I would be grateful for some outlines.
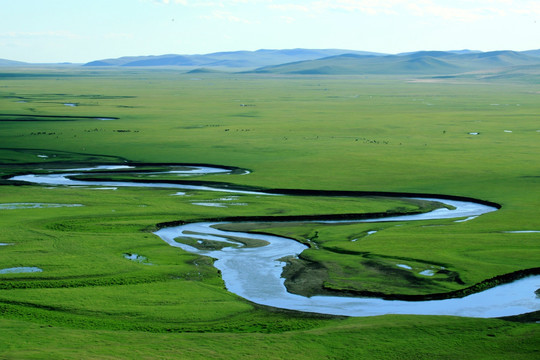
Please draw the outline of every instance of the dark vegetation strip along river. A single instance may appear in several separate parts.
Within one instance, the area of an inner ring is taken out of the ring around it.
[[[498,317],[515,315],[540,310],[540,300],[534,292],[540,287],[540,278],[537,271],[524,271],[511,274],[486,282],[483,287],[503,283],[489,289],[462,297],[444,299],[445,294],[441,294],[440,299],[412,301],[360,297],[326,296],[305,297],[287,292],[281,277],[285,263],[277,259],[300,254],[307,247],[291,239],[268,235],[225,231],[215,228],[223,222],[184,223],[164,224],[155,234],[172,246],[179,247],[187,251],[217,259],[214,264],[219,269],[228,290],[256,303],[280,308],[310,312],[351,316],[369,316],[387,314],[416,314],[449,315],[476,317]],[[112,170],[132,168],[135,173],[137,168],[126,166],[99,166],[95,167],[74,169],[42,175],[32,174],[16,176],[9,180],[48,185],[86,186],[91,185],[110,186],[153,187],[177,189],[186,189],[269,195],[379,196],[392,196],[404,198],[418,198],[422,194],[295,190],[279,190],[261,191],[241,190],[230,187],[219,188],[196,184],[164,182],[139,182],[88,180],[76,180],[71,178],[94,170]],[[423,194],[423,200],[437,201],[449,205],[454,209],[443,208],[422,214],[387,216],[383,214],[373,214],[369,219],[364,215],[352,214],[329,216],[297,216],[278,219],[288,221],[295,220],[325,222],[333,221],[366,222],[427,220],[449,218],[473,218],[498,209],[499,205],[475,199]],[[257,247],[228,246],[218,250],[203,250],[175,241],[179,237],[226,242],[235,237],[252,239],[267,242],[267,246]],[[193,166],[187,173],[210,174],[232,172],[231,168],[204,166]],[[243,220],[276,220],[276,217],[244,217]],[[469,292],[475,292],[474,286]],[[526,277],[532,273],[536,275]]]

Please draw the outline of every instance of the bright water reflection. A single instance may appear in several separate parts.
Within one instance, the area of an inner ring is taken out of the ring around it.
[[[0,274],[20,273],[25,273],[42,272],[43,270],[37,267],[16,267],[12,268],[0,269]]]
[[[226,232],[213,228],[220,223],[196,223],[181,226],[161,229],[155,233],[170,245],[195,253],[217,259],[213,265],[219,269],[228,290],[256,303],[286,309],[346,316],[370,316],[388,314],[403,314],[448,315],[475,317],[496,317],[513,315],[540,310],[540,301],[534,293],[540,286],[540,275],[523,279],[462,298],[413,302],[365,298],[322,296],[305,297],[287,292],[281,275],[285,263],[277,260],[284,257],[297,255],[307,248],[303,245],[290,239],[274,236],[236,232]],[[179,243],[173,240],[179,236],[218,241],[226,237],[231,236],[257,239],[267,241],[269,245],[256,248],[226,247],[221,250],[199,250],[193,247]],[[193,235],[194,232],[200,234],[208,235]]]
[[[307,247],[290,239],[275,236],[235,232],[226,232],[213,228],[219,223],[195,223],[162,229],[154,233],[172,246],[179,247],[187,251],[215,258],[215,266],[219,269],[228,290],[256,303],[280,308],[337,315],[358,316],[369,316],[387,314],[417,314],[450,315],[477,317],[496,317],[513,315],[540,310],[540,301],[534,291],[540,287],[540,276],[529,277],[462,298],[414,302],[387,300],[369,298],[316,296],[309,298],[287,293],[281,273],[285,264],[277,259],[300,254]],[[72,180],[67,177],[79,174],[77,172],[57,174],[17,176],[11,179],[41,184],[77,186],[84,185],[144,187],[152,187],[201,190],[268,195],[260,192],[241,191],[200,186],[159,183],[144,183],[101,181],[88,181]],[[359,222],[402,221],[459,218],[472,219],[481,215],[498,209],[473,202],[435,199],[424,199],[443,202],[454,207],[454,210],[440,209],[425,214],[397,216],[372,220],[359,220]],[[233,236],[263,240],[269,244],[258,248],[226,247],[220,250],[202,250],[174,241],[180,236],[219,241],[232,242],[226,238]],[[69,171],[103,170],[103,166],[98,168],[73,169]],[[195,170],[204,173],[205,169],[200,168]],[[223,172],[219,169],[214,172]]]

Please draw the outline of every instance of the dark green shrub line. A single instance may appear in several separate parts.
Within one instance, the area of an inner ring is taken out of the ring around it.
[[[384,218],[388,216],[411,215],[423,213],[423,211],[406,211],[402,212],[390,210],[386,212],[370,213],[356,213],[338,214],[316,215],[308,215],[264,216],[246,216],[226,217],[208,218],[191,221],[176,220],[176,221],[165,222],[156,224],[157,229],[182,225],[189,223],[204,222],[305,222],[328,221],[351,220],[360,220]],[[271,235],[270,233],[258,232],[251,232],[255,233]]]
[[[23,279],[20,278],[16,279],[3,279],[0,283],[0,290],[23,289],[50,288],[68,288],[87,287],[106,286],[129,285],[170,281],[174,276],[170,274],[163,274],[161,275],[149,275],[141,276],[141,275],[130,277],[106,278],[102,277],[93,279],[71,279],[67,280],[63,279],[55,280],[41,279],[37,280]]]
[[[433,198],[443,200],[467,201],[494,207],[498,209],[502,207],[500,204],[486,200],[469,197],[453,195],[426,193],[421,193],[374,191],[366,191],[320,190],[298,189],[266,189],[265,192],[275,194],[291,195],[310,196],[327,196],[356,197],[381,197],[404,198],[420,197],[429,198]]]
[[[19,161],[10,162],[9,164],[0,164],[0,168],[6,168],[6,172],[14,168],[19,170],[22,169],[30,169],[34,170],[44,165],[57,167],[61,169],[70,167],[102,165],[126,165],[128,160],[119,156],[68,151],[39,148],[31,148],[23,147],[19,148],[5,147],[7,148],[0,147],[0,151],[9,151],[20,154],[29,154],[33,155],[37,153],[42,154],[52,154],[56,156],[48,159],[37,162]],[[14,172],[1,177],[5,179],[12,176],[30,174],[29,170],[23,173]]]
[[[445,200],[468,201],[500,209],[502,207],[500,204],[486,200],[463,196],[425,193],[390,192],[378,191],[318,190],[306,189],[273,189],[261,187],[235,184],[224,182],[205,181],[195,180],[163,180],[133,179],[132,182],[139,183],[165,183],[185,185],[207,186],[232,190],[261,192],[278,195],[309,196],[342,197],[380,197],[403,198],[421,197]],[[128,162],[123,165],[144,165],[157,166],[161,165],[166,166],[209,166],[235,170],[245,170],[235,167],[219,166],[208,164],[197,164],[145,163],[136,163]],[[88,181],[116,181],[111,177],[101,177],[81,175],[70,177],[74,179],[80,178]],[[390,212],[382,213],[381,217],[389,214],[396,215],[402,214],[399,212]],[[324,220],[333,220],[324,218]]]
[[[77,116],[55,115],[46,115],[24,114],[0,114],[0,117],[19,117],[23,119],[11,120],[12,119],[6,121],[43,121],[42,119],[52,119],[51,121],[57,121],[53,119],[65,119],[71,120],[82,119],[88,119],[105,118],[117,120],[121,118],[116,117],[106,116]],[[5,121],[7,120],[0,120],[1,121]]]

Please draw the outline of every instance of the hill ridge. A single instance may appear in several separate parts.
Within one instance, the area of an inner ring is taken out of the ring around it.
[[[396,75],[403,74],[443,75],[516,66],[540,65],[540,56],[533,56],[534,52],[525,53],[508,50],[501,50],[488,52],[456,52],[434,51],[422,51],[411,53],[379,56],[375,57],[344,54],[313,60],[303,61],[263,67],[254,70],[255,73],[298,74],[343,75],[388,74]]]

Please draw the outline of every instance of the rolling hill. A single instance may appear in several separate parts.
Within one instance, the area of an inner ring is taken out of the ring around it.
[[[402,55],[371,56],[348,54],[327,57],[320,59],[263,67],[255,70],[256,73],[295,74],[312,74],[351,75],[374,74],[419,74],[434,75],[451,74],[516,66],[527,66],[540,64],[540,57],[512,51],[474,52],[453,52],[431,51],[421,51]]]
[[[0,66],[13,66],[24,65],[28,65],[28,64],[23,62],[10,60],[4,59],[0,59]]]
[[[255,51],[244,51],[222,52],[213,53],[202,55],[178,55],[172,54],[156,56],[146,56],[124,57],[113,59],[96,60],[83,65],[88,66],[184,66],[217,67],[244,68],[256,68],[270,65],[274,65],[298,61],[311,60],[348,53],[352,53],[362,55],[383,55],[375,53],[357,51],[334,49],[297,49],[275,50],[262,49]]]
[[[540,49],[536,50],[532,50],[522,51],[521,53],[532,56],[535,56],[540,57]]]
[[[492,73],[496,69],[499,73],[517,67],[534,67],[540,65],[540,50],[531,50],[518,52],[507,50],[484,52],[474,50],[432,51],[421,51],[396,54],[388,54],[338,49],[298,49],[293,49],[245,51],[217,52],[208,54],[183,55],[171,54],[152,56],[130,56],[92,61],[81,66],[90,67],[186,67],[198,73],[220,71],[236,71],[277,74],[342,75],[362,75],[373,74],[398,75],[402,74],[419,75],[448,76],[479,71]],[[31,66],[36,64],[0,59],[0,66]]]

